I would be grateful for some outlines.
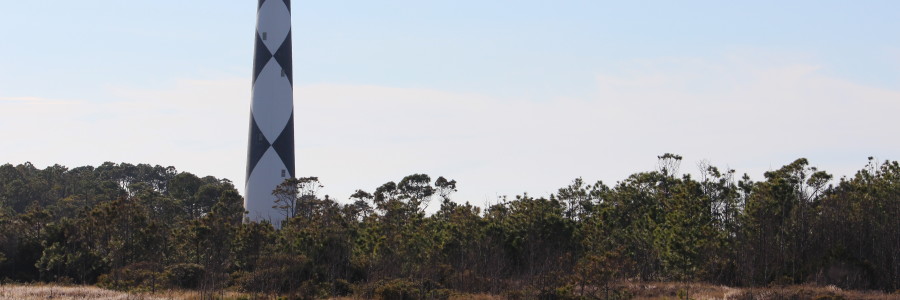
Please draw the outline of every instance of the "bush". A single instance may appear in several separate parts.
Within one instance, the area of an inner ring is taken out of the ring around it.
[[[451,298],[449,297],[453,294],[451,290],[447,289],[436,289],[432,290],[427,293],[428,295],[427,299],[442,300],[447,300]]]
[[[333,296],[350,296],[353,292],[353,288],[352,284],[347,281],[343,279],[337,279],[333,284]]]
[[[197,288],[205,272],[205,269],[202,265],[189,263],[180,263],[182,264],[177,264],[167,267],[165,275],[170,283],[175,286],[182,288],[192,289]]]
[[[305,256],[299,255],[278,254],[270,257],[260,258],[257,264],[257,268],[254,272],[243,273],[237,280],[237,284],[243,291],[268,293],[275,292],[288,294],[302,287],[302,283],[311,279],[311,268],[309,265],[310,261]]]
[[[519,289],[512,289],[514,290],[510,290],[504,291],[503,295],[506,299],[513,300],[519,300],[526,299],[528,298],[528,294],[524,291]]]
[[[98,281],[98,286],[109,289],[124,291],[154,291],[164,287],[165,279],[165,274],[161,272],[162,268],[159,264],[145,262],[140,262],[113,270],[109,273],[101,276]]]
[[[551,289],[542,291],[538,294],[537,298],[543,300],[570,300],[579,299],[579,297],[573,295],[570,289],[566,287],[560,287],[562,288]]]
[[[417,295],[419,291],[416,284],[404,279],[394,279],[389,281],[381,283],[378,287],[376,287],[374,292],[377,299],[386,300],[411,300],[418,299]]]

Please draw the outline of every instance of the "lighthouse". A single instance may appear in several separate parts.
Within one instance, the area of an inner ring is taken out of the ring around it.
[[[247,217],[251,222],[267,220],[278,227],[285,216],[273,208],[275,198],[271,192],[284,180],[295,176],[292,67],[291,26],[291,15],[290,0],[259,0],[256,27],[251,100],[250,127],[248,149],[244,208],[248,211]]]

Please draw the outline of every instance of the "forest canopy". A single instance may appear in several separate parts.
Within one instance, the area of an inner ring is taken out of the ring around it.
[[[174,167],[107,163],[73,168],[56,165],[40,169],[29,163],[0,165],[0,281],[84,283],[125,290],[168,288],[209,289],[234,288],[249,292],[274,292],[319,296],[447,293],[451,291],[500,294],[518,290],[537,295],[592,295],[607,284],[625,280],[702,282],[742,286],[807,283],[832,284],[843,288],[900,290],[900,163],[872,160],[852,177],[837,179],[801,158],[766,174],[760,182],[733,170],[704,165],[699,175],[679,174],[680,155],[659,155],[659,169],[634,174],[612,185],[578,179],[548,197],[517,196],[499,198],[496,204],[481,208],[454,197],[457,181],[418,173],[370,190],[359,190],[348,199],[335,200],[318,193],[323,184],[315,177],[290,179],[273,192],[273,202],[288,218],[279,228],[267,223],[244,222],[243,199],[229,180],[177,171]],[[426,214],[426,205],[439,205],[435,213]]]

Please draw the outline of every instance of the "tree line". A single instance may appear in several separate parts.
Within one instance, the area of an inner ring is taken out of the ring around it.
[[[110,163],[69,169],[58,164],[40,170],[29,163],[0,165],[0,280],[7,282],[74,282],[127,290],[181,288],[214,291],[232,288],[251,293],[273,293],[320,297],[347,295],[390,298],[440,298],[452,292],[505,294],[510,297],[585,298],[609,296],[609,287],[621,281],[683,281],[745,286],[806,283],[831,284],[848,289],[900,290],[900,165],[895,161],[878,162],[873,159],[853,176],[837,179],[801,158],[766,174],[761,182],[703,163],[699,175],[679,174],[680,155],[659,155],[659,169],[634,174],[612,185],[578,179],[546,198],[526,194],[502,198],[483,208],[453,198],[458,182],[417,173],[339,201],[319,194],[322,183],[315,177],[288,179],[273,192],[273,204],[287,217],[279,228],[267,223],[244,222],[243,200],[230,180],[198,176],[169,167]],[[425,213],[427,205],[440,205],[435,213]]]

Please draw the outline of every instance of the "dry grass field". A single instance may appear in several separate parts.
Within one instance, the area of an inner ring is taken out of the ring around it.
[[[614,290],[625,291],[626,299],[643,300],[693,299],[700,300],[712,299],[757,300],[806,299],[879,300],[900,299],[900,293],[886,293],[871,291],[847,291],[831,286],[796,285],[792,286],[757,288],[737,288],[699,283],[695,284],[662,282],[664,283],[626,283],[615,286]],[[0,285],[0,300],[32,300],[55,299],[63,300],[86,299],[111,300],[155,300],[170,299],[185,300],[218,299],[224,300],[239,299],[276,299],[270,296],[256,296],[231,292],[222,292],[211,295],[203,295],[194,291],[168,291],[153,293],[128,293],[108,290],[91,286],[25,285]],[[450,297],[450,300],[492,300],[509,299],[501,295],[475,294],[457,294]],[[599,299],[605,299],[605,290],[596,290],[593,296]],[[332,298],[332,300],[353,300],[362,298],[350,297]]]
[[[164,299],[141,295],[136,295],[107,290],[96,287],[88,286],[64,286],[42,285],[0,285],[0,299],[7,300],[7,299],[26,300],[61,299],[87,299],[110,300],[145,299],[149,300],[154,299]]]
[[[70,286],[48,285],[4,285],[0,284],[0,300],[42,300],[47,299],[70,300],[80,299],[103,300],[180,300],[219,299],[223,300],[236,299],[248,299],[246,295],[230,292],[220,292],[210,296],[204,297],[199,292],[191,291],[182,291],[172,290],[154,293],[130,293],[108,290],[93,286]]]
[[[709,299],[764,300],[799,299],[811,299],[824,300],[828,299],[861,300],[877,300],[900,299],[900,293],[889,294],[875,291],[863,291],[843,290],[834,286],[799,285],[766,287],[758,288],[738,288],[699,283],[678,283],[665,282],[661,283],[628,283],[620,285],[619,289],[627,290],[633,300],[694,299],[700,300]]]
[[[610,299],[655,300],[678,300],[683,299],[706,300],[784,300],[789,299],[804,300],[808,299],[825,300],[900,300],[900,292],[890,294],[874,291],[845,291],[833,286],[800,285],[757,288],[738,288],[700,283],[686,283],[659,282],[655,283],[625,283],[614,286],[613,290],[618,290],[621,298],[616,298],[614,291],[610,292]],[[493,300],[516,299],[538,299],[535,297],[509,297],[502,295],[476,294],[457,294],[451,296],[448,300]],[[586,297],[583,299],[607,299],[605,289],[594,290],[593,297]],[[330,299],[333,300],[356,300],[362,298],[346,297]]]

